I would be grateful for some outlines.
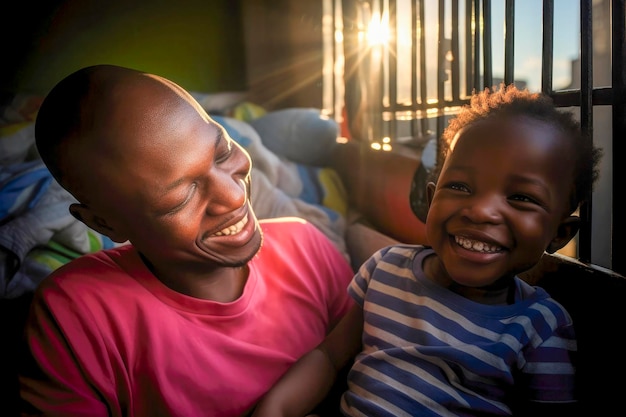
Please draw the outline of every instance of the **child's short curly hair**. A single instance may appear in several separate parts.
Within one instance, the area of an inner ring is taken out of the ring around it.
[[[595,147],[591,138],[582,131],[579,123],[572,113],[558,110],[549,96],[542,93],[532,93],[525,89],[521,90],[512,85],[506,86],[502,84],[498,89],[486,89],[472,96],[468,105],[464,106],[458,114],[451,120],[442,135],[440,142],[442,161],[447,157],[453,139],[460,130],[474,123],[494,117],[509,116],[526,116],[550,124],[569,137],[575,142],[576,158],[576,165],[574,183],[574,194],[572,198],[571,206],[573,212],[589,196],[599,175],[598,166],[602,153],[601,149]],[[442,163],[432,173],[432,179],[437,179]]]

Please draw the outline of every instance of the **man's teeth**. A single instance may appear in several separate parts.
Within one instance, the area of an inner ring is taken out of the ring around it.
[[[245,217],[235,224],[228,227],[218,232],[217,232],[212,236],[227,236],[236,234],[240,232],[247,223],[248,221],[248,216],[245,216]]]
[[[498,246],[479,241],[471,240],[465,237],[455,236],[456,243],[466,249],[475,251],[480,252],[489,253],[499,252],[502,248]]]

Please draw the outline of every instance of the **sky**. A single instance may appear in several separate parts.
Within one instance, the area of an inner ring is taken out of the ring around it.
[[[538,91],[541,86],[542,17],[542,0],[526,0],[515,2],[515,78],[527,80],[529,89]],[[553,85],[554,90],[565,87],[571,83],[571,61],[579,57],[580,33],[579,2],[571,0],[554,0],[554,57],[553,68],[554,72]],[[496,37],[497,32],[494,26],[493,39],[494,63],[499,63],[493,70],[503,75],[503,37]],[[504,22],[504,1],[492,1],[492,22]],[[502,34],[505,26],[500,23],[502,30]]]
[[[515,42],[514,61],[515,80],[524,81],[530,90],[539,91],[541,87],[542,19],[542,0],[520,0],[515,3]],[[579,57],[580,38],[579,3],[573,0],[554,0],[554,24],[553,89],[566,88],[571,82],[571,62]],[[398,69],[406,68],[406,74],[399,73],[398,82],[401,91],[409,91],[410,81],[410,14],[411,0],[396,0],[399,11],[397,18],[400,32],[398,36]],[[491,1],[493,78],[504,78],[504,70],[505,0]],[[439,0],[425,0],[425,26],[427,79],[436,79]],[[428,96],[436,96],[436,84],[428,83]],[[451,24],[445,28],[445,37],[451,38]],[[465,16],[464,4],[461,0],[459,14]],[[449,2],[446,2],[446,11],[449,19],[450,8]],[[460,32],[464,33],[464,22],[462,18]],[[462,60],[464,51],[459,52]]]

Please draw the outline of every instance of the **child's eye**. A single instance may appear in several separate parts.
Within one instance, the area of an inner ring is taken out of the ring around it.
[[[527,195],[521,194],[514,194],[509,197],[509,200],[526,203],[536,204],[540,205],[539,201]]]
[[[466,184],[457,182],[452,182],[445,185],[445,188],[448,188],[452,190],[464,192],[469,192],[469,188]]]

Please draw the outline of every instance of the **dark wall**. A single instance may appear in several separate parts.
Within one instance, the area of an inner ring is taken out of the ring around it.
[[[26,1],[12,0],[13,4],[3,5],[5,19],[0,30],[3,48],[0,78],[0,92],[25,92],[45,94],[56,82],[69,73],[81,67],[98,63],[109,63],[127,66],[168,77],[189,90],[201,92],[242,91],[247,90],[245,55],[240,0],[64,0],[48,0]]]
[[[268,109],[291,107],[322,107],[322,71],[323,65],[322,0],[240,0],[242,4],[246,50],[247,71],[250,100]]]

